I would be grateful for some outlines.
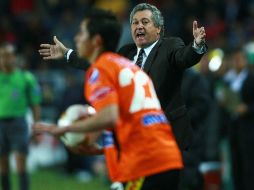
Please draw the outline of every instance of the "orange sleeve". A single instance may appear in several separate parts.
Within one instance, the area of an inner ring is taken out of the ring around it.
[[[91,105],[95,108],[97,112],[109,105],[116,104],[118,104],[118,97],[114,83],[114,81],[112,73],[106,72],[106,70],[102,68],[94,67],[88,71],[88,75],[86,79],[85,90],[86,99],[90,102]]]

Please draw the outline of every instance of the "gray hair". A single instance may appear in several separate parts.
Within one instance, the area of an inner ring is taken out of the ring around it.
[[[151,18],[155,26],[159,28],[160,26],[161,30],[160,34],[163,36],[164,32],[164,19],[160,11],[161,10],[159,10],[153,5],[146,3],[141,3],[137,5],[133,8],[133,9],[130,15],[130,24],[132,24],[133,18],[135,13],[139,11],[148,10],[150,10],[152,14],[152,18]]]

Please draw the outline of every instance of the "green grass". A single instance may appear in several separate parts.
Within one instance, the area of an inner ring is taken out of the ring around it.
[[[78,181],[74,176],[67,176],[63,174],[56,170],[50,169],[42,169],[30,175],[30,182],[31,190],[107,190],[109,189],[109,185],[101,179],[97,178],[94,179],[90,182],[86,182],[88,183]],[[16,175],[12,175],[14,190],[17,189],[17,182]]]

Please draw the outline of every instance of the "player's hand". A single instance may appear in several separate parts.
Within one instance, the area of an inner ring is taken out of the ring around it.
[[[58,40],[56,36],[54,36],[53,40],[55,44],[41,44],[40,47],[39,52],[40,54],[43,58],[45,60],[60,59],[64,57],[64,53],[68,51],[69,50],[63,43]]]
[[[103,154],[103,148],[98,145],[97,143],[97,139],[101,136],[102,132],[100,131],[98,132],[94,132],[87,134],[87,138],[79,144],[77,146],[71,147],[67,146],[68,149],[72,152],[76,154],[85,155],[96,155]]]
[[[198,46],[199,46],[205,43],[205,39],[206,35],[205,29],[204,27],[200,27],[199,29],[197,21],[193,21],[193,34],[195,42]]]
[[[65,128],[61,128],[57,127],[58,126],[54,124],[44,123],[38,122],[33,125],[32,130],[33,134],[35,135],[43,133],[47,133],[55,136],[59,136],[63,135],[66,131],[66,129]]]
[[[83,155],[96,155],[103,154],[103,148],[96,144],[97,143],[90,144],[89,145],[87,141],[83,142],[78,145],[73,147],[67,146],[67,149],[76,154]]]

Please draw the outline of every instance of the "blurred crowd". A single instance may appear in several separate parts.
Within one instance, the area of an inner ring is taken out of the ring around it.
[[[244,182],[248,176],[253,176],[254,168],[253,164],[254,156],[250,146],[254,143],[254,82],[253,77],[254,53],[254,0],[227,0],[223,1],[215,0],[148,0],[147,2],[155,5],[161,10],[165,20],[165,36],[180,36],[187,44],[193,40],[192,29],[192,21],[197,19],[199,24],[205,27],[207,35],[206,41],[210,49],[198,65],[187,73],[184,80],[183,90],[187,105],[190,109],[197,135],[196,143],[204,145],[201,150],[197,148],[200,153],[200,160],[205,161],[215,161],[220,164],[231,163],[229,167],[224,168],[224,175],[229,175],[234,182],[230,182],[226,176],[226,187],[235,186],[236,190],[249,182]],[[28,0],[0,0],[0,42],[9,42],[16,45],[18,54],[18,67],[31,70],[36,76],[41,86],[42,92],[42,120],[56,121],[60,114],[70,105],[77,103],[86,103],[83,99],[83,78],[84,72],[68,67],[64,61],[43,61],[37,51],[40,43],[51,43],[55,34],[67,47],[74,48],[73,38],[78,29],[78,25],[85,11],[91,7],[97,7],[111,10],[117,14],[123,25],[123,32],[119,46],[132,42],[129,24],[129,14],[134,5],[143,1],[131,0]],[[196,95],[201,95],[197,98],[187,99]],[[196,106],[196,110],[191,110],[192,106]]]
[[[113,0],[109,1],[105,0],[35,0],[2,0],[0,3],[0,33],[1,31],[0,41],[8,41],[16,44],[20,53],[25,61],[21,62],[22,66],[31,69],[44,69],[46,63],[40,64],[41,60],[36,51],[41,42],[48,42],[52,40],[52,36],[55,35],[68,47],[73,47],[73,37],[78,28],[77,25],[82,18],[83,13],[92,6],[113,10],[122,22],[124,30],[120,45],[131,41],[129,30],[129,13],[133,6],[143,1],[133,0]],[[192,38],[192,23],[195,18],[206,28],[207,38],[210,49],[218,47],[225,49],[229,49],[241,46],[253,38],[254,28],[253,20],[254,14],[254,2],[251,0],[224,0],[226,1],[210,0],[148,0],[147,2],[155,5],[161,10],[165,20],[165,24],[166,36],[178,36],[184,39],[187,44]],[[54,68],[62,68],[62,64],[54,64]]]

